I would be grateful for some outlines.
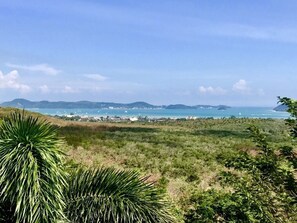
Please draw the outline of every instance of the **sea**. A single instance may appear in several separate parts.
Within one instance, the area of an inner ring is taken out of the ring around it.
[[[284,119],[289,117],[289,113],[285,112],[278,111],[274,111],[272,107],[234,107],[224,110],[219,110],[215,108],[209,108],[187,109],[48,109],[38,108],[26,109],[33,111],[41,113],[47,115],[56,116],[63,116],[76,115],[84,117],[124,117],[136,117],[159,118],[221,118],[228,118],[232,117],[241,118],[261,118]]]

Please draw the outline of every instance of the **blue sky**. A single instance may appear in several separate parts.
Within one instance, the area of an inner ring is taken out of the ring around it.
[[[7,101],[16,98],[26,98],[32,100],[56,100],[76,101],[81,100],[122,102],[145,101],[155,104],[183,103],[188,104],[225,104],[233,106],[275,106],[277,95],[297,98],[297,0],[264,0],[260,1],[240,0],[151,0],[147,1],[131,0],[101,0],[53,0],[49,1],[31,0],[0,0],[0,101]]]

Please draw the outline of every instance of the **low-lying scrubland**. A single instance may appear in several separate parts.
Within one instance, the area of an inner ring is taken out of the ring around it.
[[[161,123],[71,123],[60,128],[59,133],[67,145],[68,160],[72,164],[79,163],[88,166],[113,166],[123,169],[131,169],[139,171],[144,175],[150,175],[149,180],[154,181],[167,191],[169,197],[181,216],[188,208],[188,201],[193,193],[206,191],[212,189],[229,190],[222,186],[218,179],[220,173],[225,170],[224,160],[241,152],[256,153],[256,145],[251,139],[247,128],[252,125],[256,125],[267,133],[267,140],[274,148],[290,142],[288,130],[284,120],[260,119],[200,119],[187,121],[170,121]]]
[[[246,194],[242,193],[246,185],[257,192],[257,196],[265,194],[265,186],[271,183],[262,177],[267,165],[278,174],[272,175],[271,179],[277,177],[283,182],[293,180],[292,186],[296,186],[296,175],[291,177],[293,170],[287,170],[291,158],[294,167],[296,159],[296,146],[290,137],[290,129],[284,120],[268,119],[229,118],[219,119],[173,120],[157,123],[143,122],[111,123],[89,123],[64,121],[43,117],[52,123],[59,126],[58,135],[63,141],[63,149],[67,156],[67,163],[70,169],[82,165],[88,167],[113,167],[126,170],[135,170],[144,176],[150,176],[147,180],[153,182],[166,193],[175,211],[174,215],[179,222],[225,222],[227,218],[232,222],[238,222],[238,219],[246,219],[240,222],[278,222],[278,220],[272,221],[275,217],[270,210],[262,210],[262,206],[272,202],[269,196],[257,205],[255,200],[248,199],[249,195],[256,200],[252,190]],[[272,193],[294,193],[296,187],[291,187],[275,191],[276,182],[271,182],[272,187],[267,188]],[[281,207],[284,209],[275,211],[275,215],[286,212],[286,207]],[[297,219],[288,212],[284,219]],[[0,119],[8,111],[0,109]],[[296,208],[296,200],[293,199],[292,207]],[[254,141],[250,136],[254,134]],[[255,183],[258,179],[261,184]],[[247,197],[246,202],[242,197]],[[281,154],[287,154],[281,158]],[[285,170],[279,174],[279,170]]]

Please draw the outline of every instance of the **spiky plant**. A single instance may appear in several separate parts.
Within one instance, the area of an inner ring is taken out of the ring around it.
[[[59,141],[56,135],[54,127],[48,123],[37,119],[30,116],[26,116],[22,113],[16,112],[2,122],[0,126],[0,203],[3,209],[13,210],[13,216],[10,216],[14,222],[30,223],[41,222],[56,222],[59,220],[65,219],[63,211],[65,207],[63,193],[66,182],[62,165],[62,159],[63,153],[59,150],[58,145]],[[9,202],[9,207],[6,206]]]
[[[116,222],[120,223],[129,222],[146,222],[151,223],[164,222],[173,222],[167,210],[167,206],[162,194],[150,183],[146,183],[146,178],[141,178],[138,173],[119,171],[108,168],[107,169],[87,170],[80,169],[76,171],[66,180],[66,171],[62,164],[63,153],[59,150],[59,141],[54,127],[48,123],[26,115],[16,112],[0,124],[0,222],[38,223],[57,222],[61,221],[74,223],[89,222]]]
[[[150,183],[146,182],[147,178],[141,178],[138,173],[131,171],[126,171],[116,170],[112,168],[100,168],[102,169],[90,170],[80,169],[69,179],[69,187],[66,196],[66,202],[67,206],[66,211],[67,216],[71,221],[76,223],[87,222],[117,222],[122,223],[127,222],[131,223],[136,222],[173,222],[166,208],[166,201],[163,200],[163,195]]]

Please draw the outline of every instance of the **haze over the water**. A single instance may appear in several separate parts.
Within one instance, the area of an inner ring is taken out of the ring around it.
[[[101,1],[89,0],[53,0],[49,1],[27,0],[0,0],[0,102],[7,101],[17,98],[24,98],[32,100],[71,101],[83,100],[124,102],[145,101],[154,104],[225,104],[233,106],[275,106],[278,95],[297,98],[297,0],[265,0],[259,1],[239,0],[161,0],[140,1],[136,0]]]

